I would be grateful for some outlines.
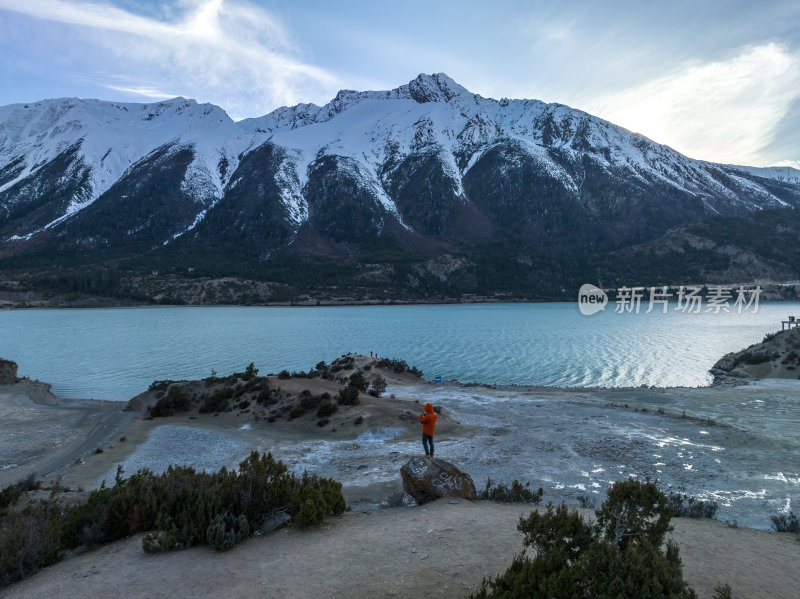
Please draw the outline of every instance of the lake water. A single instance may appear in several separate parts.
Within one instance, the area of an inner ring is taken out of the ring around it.
[[[705,386],[712,380],[707,371],[721,355],[760,341],[765,334],[779,329],[788,314],[800,314],[800,303],[761,303],[757,313],[684,314],[676,311],[633,314],[614,312],[612,308],[591,316],[582,316],[575,303],[324,307],[170,307],[137,309],[0,311],[0,357],[17,361],[21,375],[51,382],[55,393],[69,397],[126,400],[147,388],[156,378],[191,379],[243,370],[251,360],[262,373],[306,369],[350,351],[401,358],[423,370],[427,379],[435,376],[469,382],[555,386]]]

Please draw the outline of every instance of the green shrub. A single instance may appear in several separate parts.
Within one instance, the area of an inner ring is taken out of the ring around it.
[[[193,468],[172,466],[160,475],[143,469],[126,479],[119,468],[112,487],[104,485],[92,492],[84,504],[67,508],[62,507],[55,499],[0,518],[0,584],[7,584],[31,574],[43,566],[55,562],[62,551],[83,545],[88,547],[147,531],[142,548],[148,552],[174,550],[212,541],[221,549],[244,538],[250,531],[260,527],[265,518],[276,511],[287,512],[299,527],[320,523],[327,515],[344,512],[345,506],[340,484],[334,480],[306,474],[299,477],[289,473],[285,465],[268,454],[254,452],[239,464],[239,472],[223,469],[215,473],[196,472]]]
[[[256,397],[256,403],[263,405],[271,405],[277,402],[273,399],[271,391],[268,385],[269,384],[265,384]]]
[[[41,568],[57,561],[61,544],[61,534],[58,523],[61,508],[51,496],[51,499],[39,504],[29,506],[20,512],[11,512],[0,518],[0,587],[4,586],[33,574]]]
[[[323,522],[327,512],[327,508],[322,493],[318,490],[310,486],[305,486],[300,495],[301,502],[300,507],[295,516],[295,521],[299,527],[306,527],[319,524]]]
[[[405,372],[407,372],[418,377],[422,377],[423,372],[414,366],[409,366],[404,360],[382,358],[377,361],[375,365],[381,368],[390,369],[399,374]]]
[[[336,403],[328,399],[323,401],[317,408],[316,415],[321,418],[325,418],[330,416],[336,412],[338,408]]]
[[[507,503],[528,503],[539,504],[543,495],[543,490],[541,487],[535,492],[529,489],[530,482],[523,484],[515,479],[510,488],[503,484],[495,484],[491,478],[487,478],[487,482],[485,488],[479,495],[481,499]]]
[[[756,365],[768,362],[772,359],[770,355],[766,354],[753,354],[749,352],[744,352],[735,361],[734,365],[738,365],[738,364],[743,362],[749,365]]]
[[[729,584],[717,584],[714,589],[714,594],[711,599],[733,599],[732,590]]]
[[[385,392],[387,386],[387,382],[385,378],[379,375],[375,375],[377,376],[372,380],[371,386],[369,390],[371,396],[378,397]]]
[[[178,385],[174,384],[170,386],[166,395],[158,400],[155,405],[148,408],[149,415],[153,417],[165,417],[174,415],[177,412],[183,412],[188,411],[191,407],[191,402],[182,389]]]
[[[199,413],[217,413],[225,411],[230,407],[230,399],[232,399],[234,394],[234,389],[230,387],[224,387],[226,388],[219,389],[210,395],[205,396],[203,404],[199,408]]]
[[[369,383],[360,371],[350,375],[349,379],[348,386],[354,387],[363,392],[366,392]]]
[[[337,400],[339,404],[346,405],[356,405],[360,403],[359,396],[359,389],[355,387],[348,385],[340,390],[337,396]]]
[[[165,390],[176,381],[170,380],[156,380],[151,383],[148,389],[150,391],[163,391]]]
[[[304,390],[301,394],[300,405],[306,410],[314,410],[319,406],[322,399],[321,396],[312,395],[310,391]]]
[[[13,504],[25,493],[32,490],[37,490],[41,488],[41,482],[36,480],[35,474],[31,474],[26,479],[22,479],[0,491],[0,516],[4,513],[7,508]]]
[[[718,508],[717,502],[699,500],[692,496],[678,492],[670,491],[668,498],[669,505],[675,517],[699,518],[713,518]]]
[[[681,563],[677,546],[670,541],[662,550],[663,537],[669,529],[670,510],[666,496],[653,483],[630,480],[616,483],[609,489],[606,501],[596,512],[597,522],[594,526],[584,520],[576,510],[571,511],[563,504],[555,508],[549,503],[544,513],[533,512],[526,518],[521,518],[518,528],[524,535],[524,547],[532,547],[537,552],[532,559],[524,552],[516,557],[507,571],[496,579],[484,580],[481,588],[473,597],[480,598],[529,599],[614,597],[618,599],[687,599],[696,597],[694,591],[683,581]]]
[[[221,514],[217,515],[208,527],[206,533],[206,537],[208,544],[219,551],[225,551],[230,549],[240,542],[249,535],[250,529],[247,519],[244,515],[235,516],[226,510]]]
[[[789,512],[771,516],[772,523],[771,528],[777,532],[789,532],[800,533],[800,524],[797,517],[793,512]]]
[[[258,374],[259,370],[255,367],[253,361],[246,367],[243,378],[247,380],[251,380],[255,378]]]
[[[278,375],[276,376],[280,379],[287,379],[291,378],[291,373],[290,375],[289,371],[284,369],[285,370],[280,371]]]

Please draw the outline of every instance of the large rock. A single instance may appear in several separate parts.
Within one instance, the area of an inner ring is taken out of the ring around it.
[[[17,379],[18,366],[15,362],[2,359],[0,359],[0,384],[16,383]]]
[[[404,490],[420,503],[424,503],[442,497],[459,497],[473,499],[477,497],[474,483],[471,477],[449,462],[435,458],[416,457],[411,459],[401,467]]]
[[[750,379],[781,378],[796,379],[800,378],[800,328],[793,328],[766,335],[762,342],[750,346],[740,351],[727,354],[715,363],[710,372],[715,378],[715,384],[727,384],[730,379]]]

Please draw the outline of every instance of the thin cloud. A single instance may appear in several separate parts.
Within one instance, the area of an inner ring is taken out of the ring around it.
[[[777,163],[773,166],[785,167],[789,167],[794,168],[800,170],[800,160],[785,160]]]
[[[173,98],[179,94],[170,93],[150,88],[139,88],[105,84],[106,88],[130,94],[141,96],[148,99],[161,100]]]
[[[800,95],[800,56],[775,43],[748,48],[726,61],[684,65],[670,74],[626,90],[583,102],[586,109],[615,123],[644,134],[657,142],[666,144],[692,157],[717,162],[764,166],[763,149],[773,137],[777,125]]]
[[[135,14],[108,4],[57,0],[0,0],[0,8],[63,25],[69,32],[79,28],[82,51],[89,47],[98,49],[95,81],[105,87],[142,95],[142,91],[150,90],[155,98],[161,89],[174,89],[180,94],[222,105],[234,116],[253,116],[253,106],[259,106],[265,112],[279,105],[313,100],[327,100],[338,88],[337,78],[329,72],[301,60],[289,34],[273,15],[261,8],[242,1],[204,0],[187,3],[183,14],[170,23]],[[114,72],[114,82],[109,82],[99,73]],[[76,70],[86,71],[86,65],[77,65]]]

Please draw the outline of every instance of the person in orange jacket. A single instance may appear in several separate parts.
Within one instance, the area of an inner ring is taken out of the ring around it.
[[[426,456],[433,458],[434,453],[434,443],[433,438],[437,416],[437,415],[434,411],[432,403],[427,403],[424,407],[425,412],[419,415],[419,419],[423,426],[422,441]]]

